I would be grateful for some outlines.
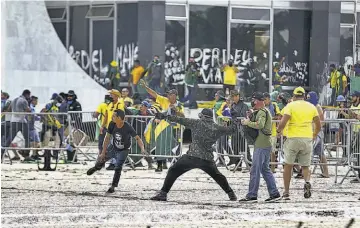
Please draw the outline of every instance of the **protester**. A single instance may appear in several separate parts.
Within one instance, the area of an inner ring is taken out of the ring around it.
[[[213,108],[213,110],[215,114],[215,118],[222,116],[223,108],[225,107],[226,103],[225,95],[223,91],[221,90],[220,90],[215,93],[215,102],[216,102]]]
[[[80,103],[77,99],[77,96],[73,90],[69,90],[67,94],[67,97],[68,111],[73,112],[81,112],[82,110],[81,104]],[[70,115],[73,126],[77,129],[81,129],[82,119],[82,114],[80,113],[71,113]]]
[[[330,84],[330,88],[332,89],[331,100],[331,105],[335,105],[336,96],[338,89],[338,80],[341,76],[340,72],[337,71],[335,64],[331,64],[330,67],[330,76],[328,81]]]
[[[230,91],[234,90],[237,83],[237,74],[239,71],[239,70],[236,65],[235,66],[232,59],[229,59],[227,64],[224,65],[221,69],[222,72],[224,72],[224,80],[223,85],[224,93],[226,94],[230,94]]]
[[[109,64],[109,69],[107,72],[106,78],[109,79],[110,83],[110,86],[106,87],[109,89],[113,89],[118,90],[120,87],[120,83],[121,79],[120,73],[118,67],[118,62],[114,60]]]
[[[184,155],[170,168],[166,177],[162,188],[160,192],[150,199],[152,200],[161,201],[167,201],[167,195],[177,178],[186,172],[196,168],[199,168],[211,176],[221,187],[228,195],[230,200],[236,201],[237,197],[229,185],[225,176],[219,172],[214,161],[213,151],[212,146],[221,135],[229,135],[237,131],[237,126],[235,122],[229,127],[220,126],[213,122],[213,112],[209,109],[203,109],[199,115],[199,119],[190,119],[158,113],[157,116],[158,119],[166,119],[172,122],[175,122],[191,129],[192,135],[192,142],[189,147],[189,151]]]
[[[148,66],[143,73],[143,75],[147,74],[147,75],[146,79],[149,84],[149,87],[157,93],[162,93],[164,90],[164,86],[165,78],[161,61],[159,60],[159,56],[155,55],[153,60]]]
[[[97,128],[98,126],[100,131],[100,129],[104,120],[107,108],[107,107],[112,101],[112,99],[110,95],[108,93],[104,98],[104,102],[100,103],[93,115],[93,118],[97,119]],[[103,133],[102,135],[99,130],[98,142],[99,155],[101,153],[102,149],[103,138],[100,139],[100,135],[104,136],[104,135]]]
[[[230,110],[231,114],[234,118],[243,118],[247,117],[247,114],[249,110],[249,108],[244,102],[244,98],[238,91],[234,90],[230,92],[232,100],[232,105]],[[236,132],[230,137],[232,138],[231,143],[234,153],[234,155],[239,155],[240,153],[244,153],[246,149],[247,156],[246,154],[248,160],[251,161],[252,159],[250,154],[250,150],[249,145],[245,146],[246,142],[244,137],[241,132]],[[233,164],[237,165],[240,161],[239,157],[234,158],[230,159],[229,165]],[[240,163],[237,169],[239,172],[242,168]]]
[[[360,120],[360,92],[355,90],[352,94],[351,99],[351,106],[349,111],[350,117],[350,118]],[[357,123],[353,125],[352,129],[353,137],[351,141],[352,143],[351,150],[355,153],[359,153],[360,143],[360,124]],[[356,178],[350,181],[352,183],[360,183],[360,169],[355,169],[358,173]],[[360,163],[360,155],[358,154],[354,156],[357,160],[357,162],[356,162],[359,167]]]
[[[12,114],[11,119],[11,123],[10,128],[9,137],[6,138],[5,147],[9,147],[19,131],[21,131],[22,134],[25,140],[25,148],[29,148],[29,143],[30,145],[29,139],[30,139],[29,135],[29,131],[28,124],[26,119],[26,115],[22,114]],[[11,104],[11,109],[13,113],[18,113],[31,112],[31,109],[30,109],[28,100],[30,100],[31,95],[30,91],[26,89],[26,90],[23,91],[21,96],[15,98]],[[30,151],[28,150],[26,151],[22,151],[21,153],[24,158],[24,161],[33,161],[33,160],[30,156]],[[3,155],[4,151],[2,148],[2,153]]]
[[[103,151],[103,144],[106,133],[109,125],[112,119],[113,114],[114,110],[120,110],[125,111],[125,107],[124,103],[122,99],[120,99],[121,95],[121,93],[117,90],[113,89],[108,91],[112,100],[112,102],[108,104],[104,117],[101,128],[100,129],[99,142],[98,147],[99,145],[99,150]],[[110,170],[114,170],[115,168],[115,163],[116,163],[115,159],[112,159],[110,165],[105,169]]]
[[[40,139],[39,134],[35,127],[35,123],[36,121],[40,121],[41,117],[35,114],[36,113],[35,108],[37,106],[38,102],[38,97],[34,96],[31,96],[30,108],[33,115],[27,117],[27,120],[29,125],[30,145],[33,148],[40,148]],[[31,158],[35,160],[40,160],[38,153],[36,150],[33,150],[33,154],[32,154]]]
[[[284,114],[278,126],[277,133],[281,134],[287,123],[289,122],[287,139],[284,144],[284,171],[283,175],[284,183],[284,189],[283,198],[288,201],[290,194],[289,189],[292,172],[292,169],[296,159],[297,159],[300,166],[301,166],[305,182],[304,187],[304,197],[307,198],[311,197],[310,170],[311,161],[313,146],[312,140],[315,140],[320,131],[321,127],[320,119],[317,110],[314,105],[313,105],[308,102],[304,101],[305,97],[305,90],[301,87],[299,87],[294,90],[293,102],[289,103],[284,109]],[[315,128],[313,131],[313,123],[315,123]]]
[[[195,62],[194,58],[189,58],[189,62],[185,70],[185,84],[188,90],[188,94],[182,99],[181,98],[181,102],[185,103],[185,102],[189,101],[189,103],[187,106],[191,109],[197,109],[196,94],[197,96],[197,82],[198,78],[200,75],[200,66]]]
[[[318,156],[320,159],[320,163],[323,165],[320,165],[322,172],[322,174],[318,177],[323,178],[329,178],[329,175],[327,161],[326,156],[324,152],[324,133],[322,129],[321,129],[315,140],[313,150],[313,154]],[[316,107],[320,120],[320,121],[324,121],[324,116],[323,111],[321,106],[318,102],[318,96],[316,92],[310,91],[307,96],[307,101],[314,105]],[[324,125],[323,123],[322,126]]]
[[[270,156],[272,144],[271,141],[271,136],[272,116],[270,112],[265,108],[264,99],[264,95],[259,92],[253,94],[252,99],[251,105],[254,110],[250,118],[242,119],[241,124],[257,130],[258,134],[255,140],[253,157],[252,164],[250,172],[250,178],[249,189],[248,193],[245,198],[240,200],[240,202],[250,202],[257,201],[259,185],[260,183],[260,174],[262,175],[266,183],[270,197],[264,201],[267,202],[272,202],[280,199],[281,197],[278,191],[274,177],[270,169]]]
[[[114,193],[115,189],[118,185],[120,178],[123,165],[129,153],[129,149],[131,145],[131,137],[134,138],[141,149],[141,153],[146,154],[143,142],[130,124],[124,121],[125,117],[125,112],[119,109],[114,111],[112,116],[112,120],[109,124],[104,141],[102,152],[98,158],[95,166],[91,168],[87,171],[87,175],[91,175],[102,168],[106,161],[116,156],[116,161],[114,169],[115,170],[112,183],[110,188],[108,189],[107,193]],[[112,145],[109,144],[112,137]]]
[[[127,88],[123,88],[121,92],[121,98],[123,101],[125,105],[125,107],[131,107],[134,103],[133,99],[129,97],[129,90]]]
[[[143,66],[142,67],[139,60],[134,60],[134,66],[132,70],[131,71],[128,83],[128,87],[131,87],[132,89],[132,95],[133,95],[139,92],[138,89],[138,83],[142,76],[145,70]]]
[[[7,138],[9,138],[11,126],[11,114],[4,114],[4,112],[11,112],[11,103],[10,96],[8,93],[4,92],[1,91],[1,144],[4,145],[5,145]],[[20,159],[20,157],[16,155],[12,160],[16,160]]]

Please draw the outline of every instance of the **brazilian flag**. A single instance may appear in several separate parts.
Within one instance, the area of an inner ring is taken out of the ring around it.
[[[173,126],[169,122],[165,120],[161,120],[159,123],[155,123],[154,120],[153,120],[148,123],[144,133],[145,141],[148,146],[150,150],[149,152],[151,152],[155,147],[155,155],[171,156],[175,154],[171,151],[177,146],[177,143],[174,137],[174,131]]]

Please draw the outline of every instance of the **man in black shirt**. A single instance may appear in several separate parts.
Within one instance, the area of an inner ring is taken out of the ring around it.
[[[236,122],[232,122],[231,126],[229,127],[219,125],[213,122],[213,113],[211,109],[203,109],[199,115],[199,119],[191,119],[174,116],[167,116],[161,113],[156,114],[156,119],[165,119],[165,118],[171,122],[175,122],[191,129],[192,135],[192,142],[189,147],[189,151],[178,160],[169,170],[162,188],[158,194],[151,198],[151,200],[163,201],[167,201],[167,194],[178,177],[186,172],[196,168],[199,168],[211,176],[221,187],[228,195],[231,201],[236,201],[237,197],[229,185],[225,176],[219,172],[214,161],[213,150],[213,144],[223,135],[230,135],[237,131],[237,127]]]
[[[143,141],[141,139],[136,133],[133,127],[128,123],[124,121],[125,117],[125,112],[121,110],[115,110],[113,114],[112,121],[109,125],[104,141],[102,152],[99,157],[94,167],[91,168],[87,171],[87,175],[91,175],[95,172],[99,170],[104,166],[105,162],[109,160],[114,157],[116,158],[115,170],[113,179],[111,187],[108,189],[107,193],[113,193],[115,188],[119,186],[118,185],[123,165],[129,153],[129,149],[131,146],[131,137],[134,137],[138,144],[141,150],[142,154],[146,154],[144,147]],[[112,143],[110,146],[109,144],[112,137]]]

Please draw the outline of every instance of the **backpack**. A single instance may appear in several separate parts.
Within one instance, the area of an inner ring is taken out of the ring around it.
[[[246,139],[248,144],[253,145],[254,145],[255,141],[259,134],[259,130],[257,129],[252,128],[247,126],[243,126],[243,130],[245,139]],[[260,111],[264,111],[266,115],[265,124],[266,124],[269,118],[268,117],[268,111],[266,110],[260,109],[260,110],[253,112],[249,117],[250,121],[255,122],[256,120],[256,116],[259,112]],[[271,131],[270,133],[266,133],[262,128],[260,131],[265,135],[269,136],[271,135]]]

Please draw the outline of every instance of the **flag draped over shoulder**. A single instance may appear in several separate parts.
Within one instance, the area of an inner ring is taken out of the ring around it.
[[[172,150],[176,145],[176,140],[175,140],[173,131],[174,131],[173,127],[170,123],[165,120],[161,120],[159,123],[155,123],[152,119],[148,124],[144,132],[145,142],[149,145],[150,145],[151,150],[155,147],[156,147],[155,151],[155,155],[174,155],[172,154]]]

